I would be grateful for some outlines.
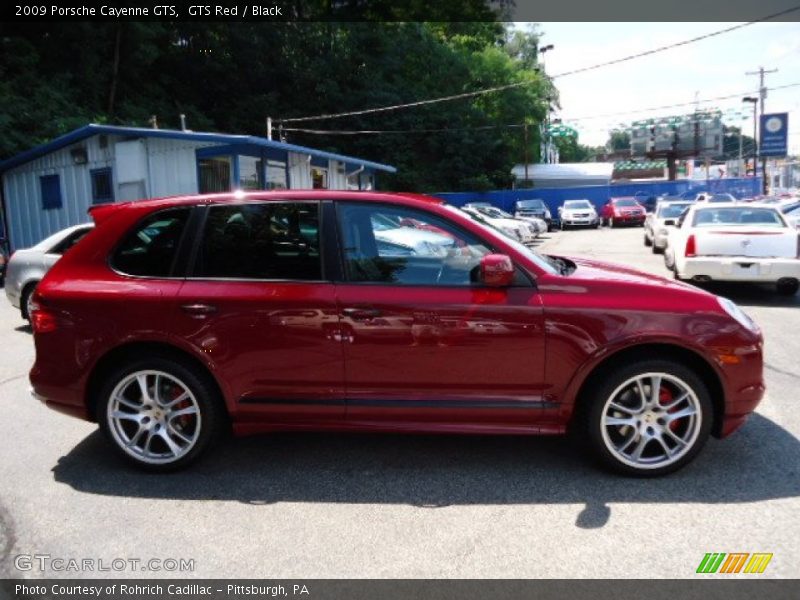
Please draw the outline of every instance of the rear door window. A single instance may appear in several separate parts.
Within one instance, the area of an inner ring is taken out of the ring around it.
[[[319,202],[265,202],[234,205],[217,205],[209,208],[195,263],[194,276],[202,278],[215,278],[312,281],[322,279],[322,270],[320,248],[320,233]]]

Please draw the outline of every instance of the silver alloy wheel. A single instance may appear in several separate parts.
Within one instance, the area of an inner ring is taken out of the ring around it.
[[[610,395],[603,408],[601,429],[604,443],[615,459],[629,466],[639,469],[655,469],[671,465],[681,459],[694,445],[700,433],[702,422],[701,406],[697,396],[690,386],[676,376],[661,372],[647,372],[632,377],[620,385]]]
[[[128,454],[139,461],[151,464],[168,464],[183,458],[195,445],[200,435],[202,422],[199,404],[194,395],[185,384],[174,376],[159,370],[142,370],[129,374],[116,385],[107,404],[107,418],[110,431],[116,443]]]

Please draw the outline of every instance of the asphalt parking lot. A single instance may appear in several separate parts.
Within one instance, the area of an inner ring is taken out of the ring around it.
[[[797,408],[800,379],[800,297],[784,298],[765,288],[714,288],[740,303],[765,331],[768,396],[741,432],[723,441],[711,440],[699,458],[682,472],[657,480],[626,479],[595,470],[566,439],[284,434],[229,441],[191,470],[167,476],[147,475],[126,467],[109,451],[93,425],[54,413],[28,397],[27,373],[34,357],[31,333],[4,299],[0,299],[0,402],[3,410],[0,461],[0,576],[165,576],[165,572],[79,573],[15,569],[15,555],[40,554],[69,558],[195,559],[194,577],[397,577],[420,578],[459,577],[691,577],[706,552],[767,552],[775,554],[764,576],[797,578],[800,550],[800,412]],[[662,259],[641,244],[642,229],[552,232],[540,246],[553,253],[594,256],[666,275]]]

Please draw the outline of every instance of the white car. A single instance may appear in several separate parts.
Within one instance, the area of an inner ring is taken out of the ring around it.
[[[789,224],[800,230],[800,202],[795,198],[795,202],[791,204],[782,205],[780,209],[783,213],[785,218]]]
[[[545,220],[537,217],[524,215],[516,216],[502,210],[493,206],[481,205],[474,204],[468,206],[479,211],[484,216],[493,219],[509,219],[526,222],[533,228],[536,235],[547,232],[548,228],[547,224]]]
[[[644,225],[644,245],[652,248],[652,252],[656,254],[663,252],[667,244],[669,229],[675,226],[682,213],[692,204],[690,201],[662,201],[657,204],[655,210],[647,215]]]
[[[714,203],[737,202],[736,198],[732,195],[728,193],[718,193],[704,192],[696,195],[695,202],[700,203]]]
[[[488,224],[499,230],[511,238],[524,244],[532,244],[538,235],[533,227],[525,221],[512,218],[489,216],[483,212],[487,207],[479,205],[466,205],[461,209],[475,218]]]
[[[29,318],[33,292],[37,284],[66,251],[74,245],[94,227],[93,223],[85,223],[58,231],[30,248],[16,250],[8,261],[6,266],[4,290],[11,305],[19,309],[23,319]]]
[[[794,295],[800,286],[800,235],[796,229],[790,226],[777,208],[771,205],[733,203],[692,205],[679,221],[679,226],[669,232],[668,244],[664,254],[666,267],[673,271],[677,279],[699,282],[724,281],[775,283],[780,294]]]
[[[593,204],[589,200],[583,199],[578,200],[566,200],[563,205],[558,208],[559,218],[562,229],[573,226],[581,226],[598,228],[600,224],[600,220],[597,212]]]

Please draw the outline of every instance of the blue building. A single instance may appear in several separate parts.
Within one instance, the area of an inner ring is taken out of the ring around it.
[[[375,189],[377,173],[397,171],[394,167],[356,158],[254,136],[90,124],[0,163],[5,234],[11,249],[30,246],[59,230],[88,220],[87,211],[92,204],[187,194],[221,192],[234,190],[289,189]]]

